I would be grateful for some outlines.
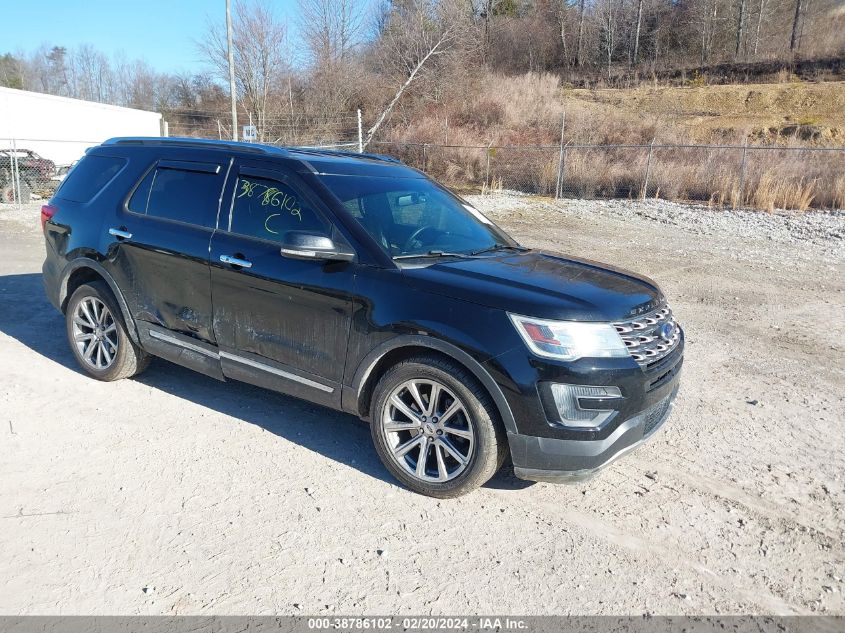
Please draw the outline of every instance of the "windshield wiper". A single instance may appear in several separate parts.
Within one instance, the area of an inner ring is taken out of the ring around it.
[[[520,246],[513,245],[499,244],[494,244],[492,246],[477,250],[470,253],[473,256],[482,254],[483,253],[499,251],[506,250],[513,250],[519,252],[524,252],[530,250],[529,248]]]
[[[418,258],[428,258],[451,257],[473,258],[477,253],[459,252],[451,252],[439,250],[431,250],[426,253],[397,255],[393,257],[394,260]]]

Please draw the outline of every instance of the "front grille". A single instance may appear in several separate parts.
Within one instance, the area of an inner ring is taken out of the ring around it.
[[[643,368],[651,366],[669,354],[678,345],[680,338],[680,329],[676,322],[671,310],[667,305],[657,310],[628,321],[613,324],[620,335],[633,359]]]

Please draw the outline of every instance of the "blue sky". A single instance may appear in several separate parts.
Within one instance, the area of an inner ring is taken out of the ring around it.
[[[225,0],[36,0],[4,0],[0,9],[3,24],[0,53],[24,51],[30,52],[43,43],[71,47],[87,43],[109,55],[122,51],[128,59],[143,58],[157,70],[165,72],[200,71],[205,67],[194,47],[194,41],[205,32],[207,16],[225,22]],[[295,37],[296,0],[263,0],[277,16],[287,20],[291,35]]]

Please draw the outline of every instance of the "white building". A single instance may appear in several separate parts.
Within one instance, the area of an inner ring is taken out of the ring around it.
[[[162,115],[158,113],[32,92],[0,87],[0,148],[4,149],[13,147],[13,139],[18,149],[29,149],[59,165],[72,163],[84,154],[85,149],[114,136],[160,136]]]

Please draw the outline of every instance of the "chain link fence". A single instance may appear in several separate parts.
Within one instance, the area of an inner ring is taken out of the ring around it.
[[[559,198],[600,199],[636,199],[653,198],[706,204],[717,207],[772,209],[845,209],[845,148],[771,147],[724,145],[593,145],[575,144],[524,146],[464,146],[408,142],[374,142],[366,150],[390,155],[422,170],[459,192],[472,193],[514,192]],[[50,144],[60,144],[64,155],[83,156],[84,150],[98,142],[39,139],[0,139],[0,204],[23,204],[32,199],[49,198],[75,160],[57,163],[47,157]],[[357,151],[359,143],[346,134],[331,138],[329,133],[304,139],[297,145]]]
[[[379,142],[371,145],[371,150],[397,157],[460,191],[478,193],[515,192],[560,198],[601,199],[633,199],[656,198],[721,206],[767,209],[845,209],[845,148],[810,148],[715,145],[592,145],[574,144],[539,146],[463,146],[416,143]]]
[[[60,165],[32,149],[26,139],[0,139],[0,204],[25,204],[33,198],[42,198],[50,196],[70,167],[70,164]]]

